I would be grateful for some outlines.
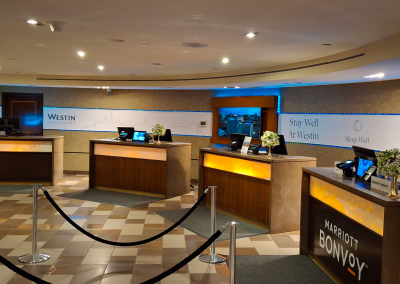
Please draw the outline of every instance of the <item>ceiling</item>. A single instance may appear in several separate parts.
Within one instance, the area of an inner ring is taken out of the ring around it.
[[[177,0],[164,1],[158,0],[120,0],[116,1],[94,0],[77,1],[45,0],[27,1],[23,0],[3,1],[0,6],[0,84],[21,84],[57,86],[95,86],[100,84],[96,80],[125,79],[124,83],[116,81],[102,83],[116,88],[123,87],[219,88],[224,86],[261,87],[296,84],[301,81],[305,84],[356,81],[364,81],[365,72],[375,72],[375,67],[392,69],[388,79],[400,78],[399,62],[400,52],[381,59],[368,54],[385,53],[383,44],[380,49],[366,48],[388,38],[400,36],[400,2],[396,0],[338,0],[334,1],[320,0],[249,0],[245,1]],[[269,70],[321,60],[363,48],[368,50],[363,61],[338,68],[325,68],[314,72],[292,73],[283,77],[263,76],[255,78],[243,76],[205,82],[201,80],[168,82],[176,78],[207,78],[250,73],[256,70]],[[37,77],[49,79],[51,75],[58,78],[91,79],[90,83],[76,80],[67,83],[60,81],[38,81]],[[47,21],[59,21],[67,23],[62,32],[51,32]],[[183,47],[182,43],[204,43],[209,47],[199,48]],[[26,24],[29,18],[43,22],[43,26]],[[244,35],[250,31],[259,33],[255,38],[248,38]],[[77,51],[84,51],[86,55],[82,58],[77,55]],[[231,60],[225,65],[221,60],[226,56]],[[112,42],[108,39],[121,39],[125,42]],[[97,65],[103,65],[105,70],[99,71]]]

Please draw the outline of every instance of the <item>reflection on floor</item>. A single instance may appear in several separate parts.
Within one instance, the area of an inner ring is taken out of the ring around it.
[[[32,195],[24,194],[0,194],[0,255],[32,274],[49,282],[59,284],[99,284],[117,283],[122,284],[133,284],[140,283],[165,271],[179,262],[201,245],[206,240],[179,226],[167,235],[153,242],[137,247],[122,248],[110,246],[96,242],[83,235],[71,226],[60,216],[43,195],[39,191],[38,234],[38,245],[40,252],[50,254],[52,258],[44,263],[33,265],[21,265],[18,261],[18,257],[31,252],[32,214]],[[64,180],[55,186],[47,188],[58,204],[74,221],[90,232],[105,239],[122,242],[128,242],[144,239],[159,233],[170,226],[172,222],[153,213],[156,211],[189,208],[195,203],[194,196],[190,194],[137,207],[131,208],[57,197],[58,194],[86,189],[88,184],[88,177],[84,175],[65,175]],[[293,232],[289,234],[265,235],[237,239],[237,255],[270,255],[299,254],[299,232]],[[210,265],[200,262],[197,258],[177,272],[161,281],[161,284],[228,283],[228,270],[226,265]],[[31,282],[14,273],[5,266],[0,265],[0,284],[27,284]],[[229,254],[229,241],[217,242],[217,253]]]

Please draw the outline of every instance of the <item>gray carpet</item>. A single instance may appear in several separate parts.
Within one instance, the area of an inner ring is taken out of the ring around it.
[[[0,185],[0,193],[4,193],[23,194],[29,194],[33,192],[33,186],[31,185]]]
[[[282,284],[335,284],[309,257],[304,255],[282,256],[264,256],[238,255],[236,258],[236,284],[263,284],[267,283]]]
[[[211,211],[208,207],[200,206],[180,225],[185,228],[207,239],[211,236]],[[260,228],[245,222],[229,216],[222,213],[217,212],[216,221],[216,230],[220,229],[228,221],[234,221],[239,222],[239,226],[237,228],[237,238],[239,238],[269,233],[267,230]],[[174,222],[176,222],[186,213],[191,209],[179,209],[177,210],[159,211],[155,213]],[[227,230],[216,240],[218,241],[229,240],[229,235],[230,229],[228,226]]]
[[[107,204],[118,205],[128,207],[136,207],[145,204],[157,201],[164,198],[142,195],[134,194],[112,191],[89,188],[91,189],[81,191],[62,194],[57,196],[83,200],[97,202]]]

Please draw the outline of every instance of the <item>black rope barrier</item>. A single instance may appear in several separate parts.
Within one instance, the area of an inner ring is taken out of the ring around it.
[[[0,255],[0,262],[2,263],[11,270],[29,280],[39,284],[50,284],[52,283],[43,280],[31,274],[16,266]]]
[[[142,284],[149,284],[158,282],[180,269],[191,261],[207,248],[225,231],[226,225],[219,230],[213,235],[201,246],[179,263],[174,266],[168,270],[162,273],[155,277],[141,283]],[[43,280],[31,274],[16,266],[0,255],[0,262],[7,266],[11,270],[29,280],[39,284],[51,284],[51,283]]]
[[[206,190],[191,209],[178,221],[173,225],[164,231],[159,234],[149,238],[145,240],[134,242],[123,243],[105,240],[94,235],[88,232],[82,228],[69,218],[62,210],[52,198],[45,188],[42,187],[44,194],[56,210],[74,227],[79,231],[89,237],[99,242],[110,245],[117,246],[136,246],[148,243],[159,238],[163,236],[171,231],[183,222],[198,206],[203,200],[207,194],[208,190]]]
[[[196,257],[202,252],[210,246],[225,230],[224,226],[223,229],[218,230],[215,234],[210,237],[206,242],[195,251],[179,263],[174,266],[168,270],[162,273],[155,277],[141,283],[142,284],[148,284],[155,283],[161,280],[180,269],[187,264]]]

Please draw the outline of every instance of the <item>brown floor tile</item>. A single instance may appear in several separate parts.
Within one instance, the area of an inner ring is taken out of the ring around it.
[[[135,265],[135,266],[132,277],[131,284],[138,284],[150,279],[160,274],[162,270],[162,265],[154,264],[142,264],[140,265]]]
[[[86,224],[100,224],[104,225],[108,218],[108,216],[98,215],[92,215],[94,216],[90,216],[87,221]]]
[[[96,211],[112,211],[114,209],[115,205],[107,204],[101,204],[97,207]]]
[[[47,275],[74,275],[78,269],[79,269],[84,258],[85,257],[59,257],[56,261],[49,269],[47,273]]]
[[[144,224],[145,220],[146,219],[127,219],[125,223],[126,224]]]
[[[79,268],[75,273],[73,278],[71,279],[70,283],[79,284],[83,284],[100,283],[103,277],[106,267],[106,265],[93,264],[84,264],[79,267]]]
[[[65,248],[70,242],[73,238],[75,236],[71,235],[53,235],[43,246],[42,248]]]
[[[6,283],[8,284],[30,284],[34,283],[29,280],[17,274],[12,278],[11,279],[11,280]]]
[[[259,255],[256,249],[254,248],[236,248],[236,255]]]
[[[50,269],[51,265],[25,265],[21,268],[25,271],[31,274],[40,278],[42,278],[47,272]]]
[[[256,235],[258,236],[253,236],[249,237],[250,241],[272,241],[269,236],[270,235]]]
[[[105,274],[132,274],[134,268],[136,257],[122,256],[117,256],[119,257],[113,256],[115,257],[111,257],[106,269]]]
[[[279,248],[298,248],[299,246],[290,236],[286,235],[270,235],[271,239],[276,243]]]
[[[218,275],[215,273],[207,273],[203,274],[190,274],[190,276],[191,284],[218,284],[220,283]]]
[[[74,256],[85,256],[93,244],[93,242],[89,241],[86,241],[82,242],[70,242],[63,251],[61,255],[61,257]]]
[[[126,217],[129,213],[131,208],[127,207],[117,207],[112,210],[111,215],[126,215]]]

